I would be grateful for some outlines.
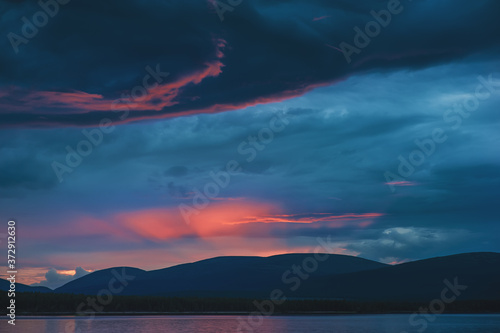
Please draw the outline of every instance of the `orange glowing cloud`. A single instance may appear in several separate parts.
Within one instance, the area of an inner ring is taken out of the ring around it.
[[[65,275],[72,276],[76,274],[76,270],[72,269],[74,270],[57,270],[55,271],[59,274]],[[92,272],[92,270],[89,271]]]
[[[279,208],[270,204],[251,201],[239,202],[241,201],[230,201],[228,202],[216,202],[212,203],[205,208],[197,211],[186,220],[178,207],[172,208],[151,209],[117,214],[113,217],[119,224],[144,238],[155,240],[161,240],[185,237],[198,237],[202,238],[226,235],[238,235],[238,229],[231,226],[231,224],[236,224],[243,218],[247,216],[264,216],[277,211]]]
[[[318,228],[325,225],[332,228],[339,228],[349,226],[366,227],[372,224],[374,219],[384,215],[380,213],[375,213],[334,215],[327,213],[297,214],[291,215],[279,214],[281,207],[272,204],[252,201],[237,200],[239,201],[213,202],[204,209],[193,211],[187,220],[178,208],[151,209],[117,214],[114,218],[116,222],[136,234],[148,239],[159,240],[187,237],[194,237],[205,238],[227,236],[269,236],[272,230],[293,229],[299,227]]]
[[[67,115],[97,112],[105,112],[116,111],[124,114],[118,120],[113,120],[114,124],[122,124],[134,121],[171,118],[195,114],[209,114],[242,109],[262,104],[275,103],[300,96],[316,88],[340,82],[344,78],[323,82],[298,84],[296,88],[282,91],[267,96],[255,97],[244,101],[231,103],[231,102],[218,103],[203,107],[187,107],[174,112],[167,112],[168,108],[180,103],[177,98],[182,94],[183,90],[191,85],[196,85],[210,77],[216,77],[220,75],[224,66],[221,60],[224,56],[223,50],[226,45],[226,41],[214,38],[216,60],[205,63],[202,68],[172,81],[162,84],[153,85],[147,90],[147,94],[132,97],[130,92],[122,94],[122,98],[118,99],[105,98],[102,94],[92,94],[81,91],[66,92],[50,91],[28,91],[18,88],[11,88],[7,91],[0,91],[0,108],[5,112],[31,112],[41,108],[44,112],[34,121],[44,123],[50,126],[62,125],[57,120],[49,120],[49,115],[54,116],[63,112]],[[188,100],[196,100],[200,96],[191,96]],[[147,115],[142,115],[141,111],[149,111]],[[159,111],[153,115],[151,111]]]
[[[139,242],[145,239],[156,241],[191,238],[206,239],[216,237],[269,237],[278,233],[306,229],[355,227],[364,228],[373,224],[376,219],[385,214],[379,213],[349,213],[338,215],[327,213],[283,214],[283,208],[273,203],[255,201],[242,198],[230,198],[224,201],[213,201],[204,208],[200,209],[189,208],[188,214],[179,207],[153,208],[116,213],[106,218],[97,218],[89,216],[73,217],[71,223],[61,223],[56,228],[48,230],[42,226],[30,228],[26,233],[24,237],[28,239],[50,239],[78,237],[86,236]]]
[[[27,111],[37,107],[43,107],[55,110],[58,109],[71,109],[73,113],[82,113],[90,111],[108,111],[123,108],[138,110],[152,110],[159,111],[166,107],[178,104],[173,100],[178,96],[180,89],[190,84],[198,84],[204,79],[211,76],[218,76],[222,71],[223,65],[219,60],[211,63],[207,63],[203,69],[180,78],[173,82],[161,85],[157,85],[149,89],[147,94],[134,98],[130,97],[119,99],[107,99],[99,94],[91,94],[80,91],[68,92],[46,91],[41,91],[29,92],[23,99],[23,107],[17,109],[21,109]]]
[[[24,95],[22,98],[23,105],[19,107],[19,103],[12,105],[0,102],[0,106],[18,111],[29,111],[38,107],[42,107],[53,110],[62,109],[71,109],[73,113],[83,113],[91,111],[103,111],[120,110],[120,106],[115,106],[120,104],[129,109],[140,110],[152,110],[159,111],[166,107],[178,104],[174,100],[178,95],[181,89],[191,84],[199,84],[204,78],[219,76],[222,72],[223,63],[218,60],[210,62],[207,62],[202,69],[181,77],[174,81],[164,84],[151,84],[152,88],[146,87],[141,88],[148,88],[147,94],[135,97],[127,96],[120,99],[107,99],[99,94],[91,94],[81,91],[66,92],[50,91],[35,91],[25,92],[20,89],[12,88],[10,92],[6,91],[0,92],[0,99],[7,96],[12,93]],[[214,41],[216,45],[216,55],[218,59],[222,58],[224,55],[222,51],[226,44],[225,40],[219,39]]]

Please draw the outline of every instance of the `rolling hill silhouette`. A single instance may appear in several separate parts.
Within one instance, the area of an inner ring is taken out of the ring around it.
[[[19,292],[35,292],[48,293],[53,292],[50,288],[39,286],[31,286],[19,283],[16,283],[16,291]],[[9,290],[10,286],[10,282],[4,279],[0,279],[0,290],[6,291]]]
[[[311,257],[311,254],[287,254],[268,257],[219,257],[147,272],[130,268],[125,270],[126,274],[135,277],[120,294],[127,295],[189,296],[210,297],[216,296],[225,297],[267,297],[272,290],[283,285],[282,275],[294,265],[300,265],[305,258]],[[355,257],[339,255],[329,255],[327,259],[319,264],[314,276],[319,277],[370,270],[388,266],[377,262]],[[54,291],[60,293],[96,293],[107,285],[112,277],[111,268],[89,274],[76,280],[70,282]],[[121,272],[122,268],[115,269]]]
[[[156,296],[268,298],[273,289],[281,289],[288,298],[295,299],[309,298],[362,300],[371,301],[419,301],[439,298],[443,289],[447,287],[444,280],[467,287],[459,296],[461,300],[500,300],[500,253],[463,253],[461,254],[415,261],[392,266],[373,261],[351,256],[330,254],[326,260],[318,263],[316,271],[310,260],[313,254],[289,254],[266,257],[219,257],[157,270],[147,271],[130,267],[117,267],[97,271],[70,282],[54,290],[53,293],[97,294],[101,289],[109,289],[112,278],[114,286],[122,286],[119,295],[152,295]],[[19,291],[33,291],[50,292],[49,288],[33,287],[18,284]],[[301,269],[300,274],[293,272],[293,265],[300,267],[309,260],[307,270]],[[8,281],[0,280],[0,289],[8,290]],[[126,282],[120,285],[121,280]]]
[[[306,285],[296,292],[301,296],[318,295],[320,290],[325,298],[339,298],[364,301],[375,300],[405,301],[409,300],[416,301],[426,301],[441,297],[441,293],[448,285],[443,281],[447,279],[453,286],[456,277],[458,285],[463,285],[468,288],[460,292],[459,300],[500,300],[500,253],[468,253],[434,258],[405,263],[369,271],[315,278],[313,285]]]

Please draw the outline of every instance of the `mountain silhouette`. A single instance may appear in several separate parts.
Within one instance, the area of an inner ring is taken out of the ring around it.
[[[148,271],[130,267],[117,267],[96,271],[72,281],[51,292],[58,293],[87,294],[91,295],[114,287],[120,295],[151,295],[155,296],[269,298],[272,290],[279,289],[290,299],[343,299],[365,301],[415,301],[430,300],[441,297],[442,290],[458,284],[460,292],[458,297],[462,300],[500,300],[500,253],[482,253],[467,253],[421,260],[395,265],[389,265],[357,257],[333,254],[323,255],[324,261],[314,260],[314,254],[288,254],[265,257],[218,257],[156,270]],[[17,284],[18,291],[31,291],[50,292],[50,288],[34,287]],[[0,280],[0,289],[7,290],[9,283],[5,280]]]

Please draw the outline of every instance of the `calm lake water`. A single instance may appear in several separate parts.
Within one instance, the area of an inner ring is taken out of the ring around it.
[[[15,321],[17,326],[13,327],[5,322],[0,327],[0,332],[47,333],[130,333],[182,332],[191,333],[236,332],[240,324],[239,319],[246,320],[247,316],[238,316],[144,316],[110,317],[97,317],[92,320],[69,317],[22,317]],[[254,331],[264,333],[284,332],[331,333],[385,333],[418,332],[427,321],[419,317],[418,327],[409,324],[409,315],[351,315],[349,316],[280,316],[266,317]],[[500,315],[442,315],[435,317],[434,322],[430,322],[424,332],[429,333],[476,333],[500,333]],[[251,332],[242,326],[244,332]]]

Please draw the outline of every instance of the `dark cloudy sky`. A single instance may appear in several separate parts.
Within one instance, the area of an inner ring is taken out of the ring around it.
[[[290,252],[311,252],[318,244],[318,237],[331,237],[331,252],[349,254],[390,263],[469,251],[499,251],[500,125],[500,3],[492,0],[456,1],[241,0],[229,5],[223,0],[103,1],[65,0],[44,8],[36,1],[4,1],[0,1],[0,179],[0,220],[16,219],[18,226],[18,254],[24,282],[55,286],[93,270],[120,265],[151,269],[222,255],[268,255]]]

